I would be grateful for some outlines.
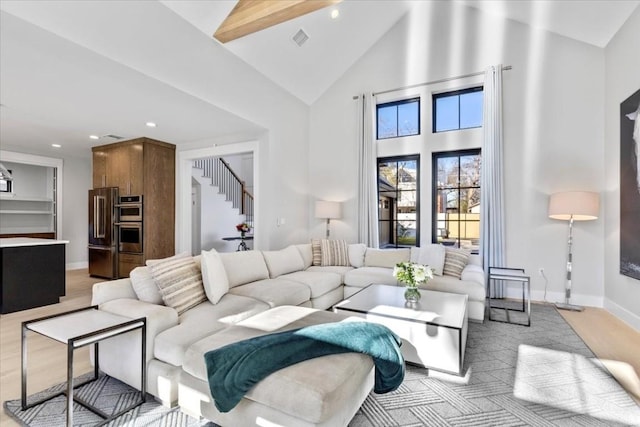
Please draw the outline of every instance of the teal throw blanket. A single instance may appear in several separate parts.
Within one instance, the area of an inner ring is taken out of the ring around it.
[[[399,347],[402,341],[385,326],[367,322],[340,322],[315,325],[294,330],[265,335],[231,344],[208,352],[204,355],[210,390],[216,406],[222,412],[227,412],[234,408],[248,391],[257,383],[275,371],[306,360],[327,355],[354,352],[364,353],[372,357],[375,365],[375,381],[374,392],[385,393],[395,390],[403,381],[405,370],[404,360]]]

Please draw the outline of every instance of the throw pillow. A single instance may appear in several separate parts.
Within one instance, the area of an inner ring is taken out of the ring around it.
[[[420,264],[430,266],[435,276],[436,275],[442,276],[444,267],[446,251],[444,246],[440,244],[428,244],[421,247],[411,247],[411,261]]]
[[[348,247],[349,263],[350,261],[351,266],[358,268],[364,266],[364,261],[366,250],[366,245],[361,243],[356,244],[349,244]]]
[[[349,266],[348,248],[345,240],[335,240],[321,239],[321,266]]]
[[[185,252],[180,253],[167,258],[159,259],[150,259],[146,260],[145,264],[148,266],[153,266],[151,265],[157,264],[166,260],[174,259],[179,258],[191,257],[190,253],[189,253],[185,251]]]
[[[311,243],[312,247],[312,265],[315,266],[320,266],[322,262],[321,245],[321,240],[319,239],[312,239]]]
[[[175,308],[179,315],[191,308],[205,301],[206,297],[203,286],[201,274],[192,258],[192,257],[171,257],[158,262],[150,266],[152,276],[158,287],[163,300],[167,306]]]
[[[162,305],[164,304],[159,289],[154,280],[149,267],[144,266],[140,266],[133,269],[130,273],[130,278],[132,285],[134,291],[139,300],[153,304]]]
[[[214,248],[209,251],[201,251],[201,263],[202,279],[205,293],[208,300],[213,304],[217,304],[222,297],[229,291],[229,282],[224,267],[224,265],[218,253]]]
[[[445,260],[444,264],[443,273],[445,275],[456,277],[460,279],[463,270],[467,264],[470,256],[470,253],[462,249],[458,249],[446,247],[445,256]]]

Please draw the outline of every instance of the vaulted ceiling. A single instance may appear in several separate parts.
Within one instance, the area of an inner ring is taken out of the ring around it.
[[[144,135],[180,144],[186,144],[213,137],[262,132],[261,127],[191,92],[179,88],[163,79],[163,67],[172,67],[173,58],[163,56],[166,46],[189,50],[188,40],[198,37],[220,44],[213,35],[235,5],[235,1],[172,0],[115,2],[98,0],[84,2],[3,0],[0,4],[0,139],[3,149],[21,147],[26,151],[56,154],[49,144],[59,143],[66,154],[89,155],[88,147],[111,140],[89,141],[88,135],[116,134],[128,138]],[[223,44],[225,51],[238,57],[303,103],[312,104],[378,40],[418,2],[404,0],[344,0],[336,5],[318,10]],[[455,0],[460,4],[548,30],[603,48],[639,4],[640,0],[535,0],[529,1]],[[302,29],[309,39],[300,47],[291,38]],[[145,128],[146,121],[157,121],[158,128]],[[330,17],[334,8],[339,11],[339,17]],[[152,75],[145,71],[154,67],[158,71]]]

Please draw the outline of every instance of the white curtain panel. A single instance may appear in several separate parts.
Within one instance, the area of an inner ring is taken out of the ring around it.
[[[488,277],[489,267],[505,267],[505,236],[503,148],[502,97],[502,63],[488,68],[485,73],[484,87],[483,132],[481,183],[481,252],[485,273]],[[502,298],[506,296],[503,282],[496,282],[491,297]]]
[[[376,151],[373,128],[373,96],[369,93],[359,96],[357,109],[358,123],[357,135],[359,151],[358,215],[358,241],[369,247],[377,248],[379,244],[378,235],[378,212],[377,189],[377,174]]]

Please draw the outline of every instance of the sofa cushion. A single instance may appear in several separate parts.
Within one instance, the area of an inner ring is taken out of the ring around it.
[[[321,266],[349,266],[349,260],[346,241],[342,240],[337,240],[321,239]]]
[[[304,268],[304,261],[297,248],[290,246],[281,250],[273,251],[262,251],[263,256],[265,261],[271,278],[275,278],[285,274],[303,270]]]
[[[439,244],[430,244],[420,247],[411,247],[411,256],[410,260],[413,262],[431,267],[433,274],[440,276],[443,275],[445,256],[446,251],[444,246]]]
[[[159,304],[163,305],[164,303],[158,287],[154,280],[149,267],[145,266],[140,266],[133,269],[130,273],[130,278],[133,289],[138,299],[142,301],[154,304]]]
[[[352,398],[357,386],[372,375],[373,363],[370,357],[359,353],[346,353],[321,357],[305,361],[275,372],[260,382],[247,394],[245,398],[307,421],[306,425],[334,425],[325,422],[344,405],[344,400]],[[207,351],[218,348],[231,343],[276,331],[287,330],[322,323],[333,322],[342,318],[331,316],[337,314],[298,307],[278,307],[250,318],[237,325],[201,340],[189,347],[184,364],[184,371],[206,384],[207,379],[204,355]],[[346,424],[349,420],[343,420],[342,424]]]
[[[228,253],[219,253],[225,268],[230,288],[255,281],[269,278],[269,272],[263,256],[260,251],[251,250],[249,251],[240,251]]]
[[[201,273],[192,258],[193,257],[171,257],[153,264],[150,267],[152,276],[158,287],[163,300],[166,305],[175,309],[180,314],[206,300],[206,296],[203,287]]]
[[[410,249],[379,249],[367,248],[365,255],[364,264],[367,267],[380,267],[393,268],[397,264],[401,262],[405,262],[410,260]]]
[[[459,279],[461,276],[463,270],[467,264],[470,254],[467,250],[446,247],[445,260],[443,274],[446,275],[455,277]]]
[[[301,283],[279,278],[274,279],[266,279],[256,281],[232,288],[228,291],[236,295],[241,295],[257,299],[266,303],[271,307],[286,305],[298,305],[310,301],[311,293],[309,287]]]
[[[341,278],[341,283],[344,283],[344,275],[349,271],[353,270],[353,267],[341,266],[325,266],[327,267],[319,266],[312,266],[304,271],[315,272],[327,272],[339,274]]]
[[[354,269],[346,273],[344,277],[344,284],[348,286],[359,287],[365,287],[371,284],[378,284],[397,285],[397,279],[393,275],[393,269],[384,267],[361,267],[363,268]]]
[[[160,333],[155,337],[154,357],[166,363],[176,366],[181,366],[184,360],[185,352],[191,344],[201,339],[268,309],[268,305],[252,298],[229,294],[225,294],[215,306],[209,302],[205,302],[183,313],[179,318],[179,324]]]
[[[463,281],[451,276],[443,275],[430,280],[425,284],[421,284],[420,288],[438,291],[460,294],[465,294],[469,296],[469,301],[478,301],[484,303],[486,291],[484,286],[475,281]]]
[[[303,259],[304,265],[304,269],[306,269],[313,265],[313,257],[312,248],[310,243],[306,244],[300,244],[294,245],[299,252]]]
[[[348,250],[349,262],[351,266],[358,268],[364,266],[364,261],[366,250],[367,248],[365,244],[359,243],[357,244],[348,244]]]
[[[300,271],[281,276],[281,278],[305,284],[310,288],[311,298],[315,298],[325,294],[330,291],[339,287],[342,286],[341,275],[334,273],[326,272]]]
[[[201,251],[201,268],[203,284],[207,298],[212,304],[216,304],[229,290],[229,284],[223,263],[218,253],[214,248],[209,251]]]

